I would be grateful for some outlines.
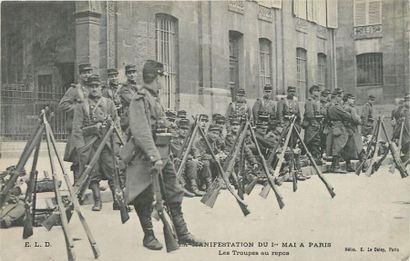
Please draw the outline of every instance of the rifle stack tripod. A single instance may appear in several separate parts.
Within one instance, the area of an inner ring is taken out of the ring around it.
[[[43,135],[45,135],[52,176],[54,187],[54,192],[58,210],[58,216],[60,220],[65,240],[68,258],[71,261],[76,259],[73,241],[68,225],[69,220],[64,205],[61,193],[59,189],[59,180],[57,176],[56,168],[54,160],[54,156],[56,157],[65,181],[69,194],[69,198],[80,220],[86,234],[95,258],[100,257],[100,252],[94,239],[84,216],[81,211],[79,203],[66,171],[65,172],[62,159],[58,153],[54,134],[48,121],[53,114],[49,112],[48,106],[41,111],[39,118],[39,124],[27,143],[12,175],[0,195],[0,208],[7,201],[8,193],[15,183],[31,155],[34,149],[33,161],[28,183],[28,187],[25,199],[25,203],[26,209],[24,222],[23,237],[25,239],[33,235],[33,225],[35,206],[33,201],[36,197],[35,186],[37,179],[37,164]]]

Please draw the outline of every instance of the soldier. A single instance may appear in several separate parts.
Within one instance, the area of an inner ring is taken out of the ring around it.
[[[183,192],[179,183],[177,180],[174,165],[168,155],[161,155],[152,134],[157,132],[156,128],[159,122],[164,120],[165,117],[163,108],[159,102],[158,95],[159,90],[164,86],[164,69],[163,64],[152,60],[147,60],[144,65],[143,70],[143,77],[144,85],[136,93],[131,101],[129,109],[129,129],[133,139],[134,150],[130,162],[127,162],[126,193],[126,198],[129,203],[133,204],[139,217],[142,228],[144,232],[143,245],[149,249],[154,250],[162,249],[162,245],[156,238],[154,234],[151,216],[153,209],[153,191],[150,170],[162,171],[162,177],[164,181],[164,192],[166,196],[169,209],[178,238],[179,244],[196,245],[201,245],[203,241],[196,238],[189,232],[182,213],[182,206]],[[127,159],[126,155],[123,155],[123,159]]]
[[[322,165],[321,158],[321,145],[320,128],[322,123],[323,115],[321,114],[319,96],[320,95],[319,86],[313,84],[309,90],[311,97],[307,100],[305,104],[305,108],[304,117],[302,125],[305,130],[304,141],[308,149],[314,158],[318,165]]]
[[[180,121],[182,119],[186,119],[187,117],[187,112],[184,110],[179,110],[178,112],[177,110],[176,117],[176,121],[177,125],[179,120]]]
[[[167,123],[168,130],[172,133],[173,137],[178,137],[178,128],[177,124],[176,119],[177,114],[173,111],[171,110],[167,110],[166,112],[165,110],[165,115],[168,125]]]
[[[198,160],[194,159],[193,158],[189,151],[188,157],[184,167],[184,171],[180,178],[180,182],[184,190],[185,196],[190,197],[198,196],[202,196],[206,194],[198,189],[197,179],[198,165],[201,166]],[[190,128],[190,124],[189,119],[183,118],[178,121],[177,136],[172,139],[171,144],[171,151],[173,155],[178,155],[181,151],[184,142],[188,134]],[[180,161],[178,164],[174,164],[179,168]],[[186,151],[181,153],[187,153]],[[173,162],[175,163],[176,158]],[[186,182],[187,179],[188,185]]]
[[[127,78],[127,83],[123,84],[122,88],[119,90],[118,94],[120,97],[122,105],[122,114],[120,115],[121,121],[121,128],[125,133],[127,129],[129,124],[129,119],[128,115],[129,111],[129,106],[132,98],[137,91],[141,88],[137,83],[137,70],[135,65],[126,65],[125,68],[125,74]]]
[[[111,119],[115,125],[119,126],[119,120],[114,102],[109,99],[102,96],[102,89],[98,75],[91,75],[88,80],[89,90],[88,98],[82,103],[77,105],[74,110],[73,131],[73,142],[76,148],[79,148],[78,152],[80,157],[80,170],[84,170],[85,167],[89,162],[99,146],[107,128],[105,126],[107,119]],[[107,179],[110,188],[113,194],[114,202],[113,209],[119,208],[114,196],[115,190],[112,176],[114,171],[113,153],[116,153],[117,148],[112,148],[109,143],[105,144],[98,161],[92,170],[89,188],[93,191],[94,204],[92,208],[93,211],[101,211],[102,205],[99,184],[100,180]]]
[[[348,139],[346,145],[342,151],[342,156],[346,163],[346,171],[350,172],[354,172],[355,170],[352,165],[351,162],[352,159],[359,159],[359,155],[363,148],[361,134],[359,130],[359,126],[361,123],[360,117],[354,105],[355,98],[352,94],[348,93],[343,97],[345,111],[351,114],[351,120],[345,122],[345,126],[348,133]]]
[[[322,155],[325,154],[326,148],[326,138],[329,131],[329,123],[327,120],[327,111],[330,105],[330,92],[327,88],[321,92],[320,103],[320,111],[321,115],[325,118],[322,121],[320,132],[321,147],[321,151]]]
[[[268,84],[267,83],[264,87],[264,94],[262,99],[257,99],[252,109],[254,119],[258,119],[259,114],[262,113],[268,115],[270,128],[274,124],[272,124],[276,117],[276,110],[274,102],[272,98],[272,85]]]
[[[362,126],[361,131],[362,129],[362,135],[365,136],[371,135],[373,132],[374,126],[374,117],[373,119],[374,112],[373,105],[375,101],[375,96],[369,94],[368,101],[364,106],[362,109],[361,114],[361,118]]]
[[[296,117],[295,125],[299,126],[300,125],[301,117],[300,111],[298,103],[296,96],[296,88],[297,87],[289,86],[287,90],[287,95],[286,99],[281,99],[278,104],[277,111],[277,117],[281,125],[283,125],[287,117],[295,115]]]
[[[404,99],[400,99],[398,103],[398,105],[392,112],[391,117],[391,121],[393,129],[393,133],[392,140],[393,140],[397,143],[400,137],[401,127],[402,117],[401,119],[402,113],[403,108],[404,110]],[[407,96],[406,94],[405,98]]]
[[[328,156],[332,156],[332,163],[330,168],[330,172],[343,173],[345,172],[340,169],[339,161],[340,161],[341,152],[346,145],[348,138],[348,134],[345,126],[345,122],[351,121],[352,117],[350,113],[346,111],[343,107],[343,103],[342,99],[343,95],[343,91],[337,87],[333,93],[335,99],[335,103],[330,105],[327,115],[330,126],[329,133],[327,139],[327,144],[326,153]]]
[[[196,141],[192,149],[192,154],[194,159],[200,161],[202,166],[201,170],[199,172],[200,177],[204,182],[207,190],[211,184],[213,177],[217,177],[218,171],[216,165],[206,144],[205,140],[201,137],[198,141]],[[220,139],[221,130],[219,126],[212,124],[208,128],[207,138],[212,148],[215,155],[222,161],[226,158],[226,154],[224,153],[225,147],[224,141]]]
[[[199,123],[198,123],[200,128],[203,130],[205,130],[207,125],[209,121],[209,116],[205,114],[200,114],[199,119]]]
[[[224,140],[227,134],[226,124],[226,120],[225,116],[221,115],[220,115],[216,118],[215,123],[215,125],[219,126],[221,130],[220,138],[223,140]]]
[[[76,152],[76,148],[73,144],[73,139],[72,135],[74,110],[77,104],[81,104],[88,95],[87,82],[89,77],[92,73],[92,69],[91,64],[79,64],[79,84],[72,84],[59,102],[58,109],[66,113],[66,129],[69,134],[68,140],[65,149],[64,156],[64,160],[68,162],[72,162],[71,170],[73,171],[74,177],[74,183],[79,177],[79,159]]]
[[[119,83],[118,76],[118,70],[114,68],[109,68],[111,69],[107,69],[107,75],[108,77],[107,82],[108,82],[107,86],[103,86],[103,90],[102,92],[104,97],[111,99],[114,103],[117,109],[118,114],[120,117],[121,113],[121,106],[122,108],[121,100],[118,94],[119,90],[120,90],[121,86]]]
[[[241,117],[246,115],[251,122],[253,122],[253,116],[251,108],[247,102],[246,103],[245,90],[243,89],[239,89],[237,93],[237,98],[236,102],[231,102],[228,106],[228,107],[225,118],[229,119],[232,117]]]

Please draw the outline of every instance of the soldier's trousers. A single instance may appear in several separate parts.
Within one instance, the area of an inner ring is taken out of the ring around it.
[[[188,159],[185,165],[185,177],[189,180],[195,179],[195,181],[198,177],[198,168],[197,164],[193,161]]]
[[[203,165],[201,171],[200,169],[199,175],[202,180],[204,180],[207,178],[213,178],[219,175],[218,174],[215,164],[212,160],[202,160]]]
[[[168,204],[181,204],[183,199],[184,193],[181,186],[176,177],[176,173],[175,170],[174,165],[169,159],[162,170],[162,178],[165,192],[165,196],[163,193],[163,198],[166,199]],[[154,200],[154,193],[152,183],[142,192],[130,203],[137,207],[143,207],[151,204]],[[164,193],[164,191],[161,192]]]
[[[320,133],[318,133],[312,137],[309,141],[306,141],[306,146],[310,152],[312,156],[316,159],[320,159],[321,157],[321,140]]]

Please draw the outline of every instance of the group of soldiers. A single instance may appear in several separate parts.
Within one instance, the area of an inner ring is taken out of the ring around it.
[[[286,133],[292,121],[297,130],[304,129],[304,142],[318,165],[322,164],[324,159],[331,159],[330,172],[344,172],[339,165],[341,160],[346,161],[346,171],[354,171],[351,160],[358,159],[363,150],[362,138],[372,134],[375,121],[373,105],[375,97],[370,95],[360,114],[355,106],[355,96],[337,88],[332,92],[314,85],[309,88],[310,96],[305,103],[304,113],[302,117],[295,87],[288,87],[286,96],[280,99],[275,99],[271,85],[264,86],[263,97],[259,99],[251,106],[247,103],[245,89],[238,89],[235,100],[229,104],[225,114],[199,115],[193,120],[188,119],[186,110],[172,111],[164,111],[158,98],[159,91],[164,84],[165,72],[162,64],[148,59],[144,65],[142,72],[143,84],[137,82],[138,71],[135,65],[126,65],[125,70],[126,82],[121,84],[118,77],[119,73],[117,69],[107,69],[108,81],[104,87],[99,76],[93,73],[91,64],[79,64],[79,83],[71,85],[60,102],[59,109],[67,113],[67,129],[70,133],[65,152],[64,160],[71,162],[75,183],[79,178],[100,146],[102,146],[98,162],[93,168],[89,185],[93,193],[94,203],[92,210],[99,211],[102,207],[99,182],[107,179],[114,198],[113,209],[120,209],[114,197],[113,176],[115,161],[119,167],[121,186],[124,190],[127,204],[133,205],[139,217],[144,233],[143,245],[147,248],[157,250],[162,248],[162,244],[155,238],[151,218],[153,207],[153,192],[150,171],[156,170],[162,173],[167,204],[174,223],[179,242],[184,244],[197,245],[203,243],[188,231],[182,212],[181,205],[183,196],[203,196],[219,173],[216,164],[224,162],[230,153],[245,121],[249,121],[252,127],[256,129],[256,138],[265,158],[275,146],[285,151],[285,162],[291,153],[298,173],[294,176],[299,180],[305,180],[310,178],[302,174],[301,168],[304,156],[307,152],[302,149],[295,135],[291,135],[287,148],[281,148]],[[261,176],[262,164],[254,143],[249,134],[245,139],[241,155],[235,164],[235,170],[248,182]],[[408,160],[410,151],[409,124],[410,95],[406,95],[404,101],[391,115],[397,129],[404,121],[405,131],[401,140],[403,153]],[[164,153],[157,143],[157,134],[165,129],[172,137],[169,145],[170,151]],[[193,145],[188,148],[183,146],[193,129],[195,122],[206,134],[206,140],[202,136],[195,137]],[[113,138],[115,142],[101,145],[107,122],[115,126],[116,134]],[[181,176],[177,176],[175,171],[181,167],[183,171]],[[182,156],[187,156],[187,160],[180,167]],[[280,172],[286,176],[286,167]],[[293,180],[290,175],[284,180]]]

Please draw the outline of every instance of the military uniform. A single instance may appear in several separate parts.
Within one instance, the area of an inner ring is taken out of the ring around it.
[[[296,118],[295,122],[295,126],[300,132],[301,115],[298,102],[294,96],[290,97],[289,95],[285,99],[281,99],[278,104],[277,114],[277,118],[279,122],[279,123],[283,128],[285,125],[285,121],[288,121],[287,117],[291,116],[295,116]],[[296,143],[297,139],[296,138],[293,134],[290,139],[289,143],[292,148],[296,147]],[[289,86],[288,88],[288,92],[293,92],[297,91],[295,87]]]
[[[407,161],[410,157],[410,95],[406,95],[405,99],[405,103],[402,108],[400,112],[400,122],[404,123],[403,129],[403,133],[401,147],[401,151],[404,155],[403,160],[403,162]]]
[[[346,112],[350,113],[351,117],[351,120],[345,121],[345,125],[348,135],[348,139],[346,145],[342,151],[342,158],[346,160],[346,169],[350,171],[353,169],[350,163],[350,160],[355,159],[359,159],[359,155],[363,148],[362,142],[362,138],[359,127],[361,123],[361,120],[354,105],[351,105],[345,102],[344,107]],[[347,98],[354,98],[352,94],[347,94]]]
[[[91,92],[90,95],[82,104],[78,104],[74,109],[73,132],[73,143],[77,149],[80,161],[80,173],[82,173],[100,145],[107,129],[105,125],[106,120],[110,118],[115,125],[119,126],[117,111],[114,103],[110,99],[100,96],[91,96]],[[99,181],[106,178],[114,197],[114,184],[113,180],[114,164],[114,154],[117,154],[118,148],[112,148],[110,142],[107,142],[102,149],[100,156],[91,173],[90,188],[93,192],[94,200],[93,210],[99,211],[101,208],[101,199],[99,187]],[[89,85],[99,85],[99,77],[91,75]],[[117,141],[113,144],[118,144],[118,138],[113,138]]]
[[[141,87],[136,82],[132,82],[128,80],[125,84],[124,83],[117,93],[120,98],[122,106],[122,111],[120,117],[121,128],[125,133],[129,125],[129,109],[130,103],[134,95]],[[136,71],[136,66],[134,65],[126,65],[125,70],[126,74],[127,72]]]
[[[319,98],[312,98],[312,97],[307,100],[305,104],[305,108],[304,117],[302,125],[305,130],[304,141],[308,149],[317,162],[321,159],[321,141],[320,132],[322,116],[321,114]]]
[[[253,115],[254,119],[258,119],[259,114],[264,114],[268,116],[268,121],[272,128],[273,122],[276,118],[276,109],[275,102],[271,99],[270,94],[272,91],[272,87],[271,85],[267,85],[264,87],[264,91],[265,95],[262,99],[257,99],[254,104],[252,108]]]
[[[157,89],[152,89],[161,83],[153,81],[158,77],[162,77],[164,73],[162,64],[151,60],[147,60],[144,65],[143,72],[144,86],[134,96],[131,101],[129,109],[129,128],[132,138],[128,142],[133,146],[132,155],[127,163],[126,178],[126,200],[134,205],[140,220],[144,233],[144,237],[143,242],[144,246],[150,249],[160,249],[163,247],[154,236],[151,215],[153,208],[153,194],[151,168],[158,163],[163,162],[162,169],[162,176],[164,183],[164,193],[179,241],[179,243],[197,245],[201,243],[189,233],[182,212],[181,205],[183,197],[183,191],[176,177],[174,165],[167,151],[160,152],[160,148],[156,146],[154,136],[157,131],[156,129],[160,121],[165,121],[165,113],[160,103]]]
[[[239,89],[237,93],[237,97],[242,97],[242,100],[238,100],[229,104],[228,107],[225,117],[227,119],[229,119],[237,117],[242,117],[246,115],[251,122],[253,121],[253,116],[251,107],[247,103],[244,97],[245,97],[245,90],[243,89]]]
[[[326,150],[326,143],[327,135],[329,132],[329,127],[330,129],[329,123],[327,117],[327,112],[330,105],[330,100],[329,102],[328,96],[331,92],[326,89],[325,90],[321,92],[320,103],[320,113],[324,119],[322,121],[320,132],[321,147],[321,151],[323,154]]]
[[[367,102],[363,107],[361,113],[361,123],[362,121],[361,127],[361,131],[363,136],[371,135],[373,133],[374,125],[374,111],[373,104],[369,102]],[[375,99],[374,96],[369,96],[369,99]]]

